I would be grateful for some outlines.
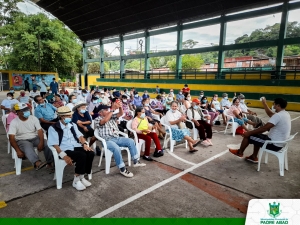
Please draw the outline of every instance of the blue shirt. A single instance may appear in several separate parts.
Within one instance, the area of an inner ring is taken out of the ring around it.
[[[177,94],[176,96],[176,100],[180,100],[184,99],[184,95],[182,94]]]
[[[55,112],[57,109],[57,108],[53,106],[53,105],[49,103],[45,103],[45,106],[38,105],[35,110],[35,115],[38,119],[42,118],[48,121],[50,121],[54,119],[55,117]]]
[[[50,88],[52,91],[53,92],[57,92],[58,88],[58,84],[56,81],[54,84],[53,80],[50,84]]]
[[[136,106],[137,107],[142,106],[142,99],[139,95],[139,97],[134,97],[132,104]]]
[[[63,137],[61,143],[61,145],[59,146],[62,151],[70,150],[74,151],[74,148],[77,147],[82,147],[82,145],[76,141],[71,131],[71,128],[73,125],[77,138],[83,136],[81,132],[78,129],[77,125],[73,123],[74,124],[66,124],[66,126],[64,125],[60,122],[60,125],[63,131]],[[59,145],[59,138],[58,134],[52,126],[50,126],[48,132],[48,138],[47,143],[49,146],[58,145]]]
[[[61,99],[65,101],[67,104],[69,100],[69,99],[67,95],[65,94],[60,94]]]
[[[150,98],[151,97],[147,94],[143,94],[142,97],[144,99]]]
[[[89,121],[92,122],[91,117],[92,116],[90,116],[88,111],[85,112],[83,117],[78,113],[77,108],[72,117],[72,122],[76,124],[77,126],[77,121],[79,120],[83,122]],[[89,129],[91,129],[91,126],[86,124],[87,125],[83,125],[85,126]],[[81,129],[80,126],[79,129]]]

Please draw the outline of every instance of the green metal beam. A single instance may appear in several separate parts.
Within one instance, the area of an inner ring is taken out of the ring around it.
[[[299,9],[300,7],[300,2],[297,2],[293,3],[289,3],[288,5],[288,9],[291,10]]]
[[[141,33],[131,35],[125,36],[123,36],[123,40],[125,41],[126,40],[130,40],[134,39],[141,38],[145,37],[145,32],[141,32]]]
[[[289,45],[300,44],[300,37],[296,37],[298,38],[288,38],[284,39],[284,45]]]
[[[201,21],[196,22],[182,25],[182,29],[184,30],[198,28],[212,25],[219,24],[220,24],[221,21],[220,18],[215,18],[213,19]]]
[[[258,41],[246,43],[236,44],[228,45],[224,45],[223,48],[224,51],[232,50],[245,49],[255,48],[264,47],[273,46],[277,46],[278,42],[278,40],[270,40],[266,41]]]
[[[115,61],[120,60],[120,56],[115,56],[113,57],[106,57],[101,60],[105,61]]]
[[[99,42],[88,42],[90,43],[86,43],[85,46],[88,47],[95,46],[99,45]]]
[[[124,36],[120,35],[120,78],[122,78],[124,73],[125,73],[125,70],[124,65],[125,67],[124,59],[121,58],[124,56],[124,42],[123,37]]]
[[[281,73],[281,67],[283,62],[284,50],[284,40],[286,36],[286,32],[288,20],[288,5],[287,1],[285,1],[282,7],[282,14],[279,33],[279,38],[277,48],[276,66],[279,73],[278,75],[282,74]]]
[[[180,79],[181,79],[181,78],[180,74],[181,76],[182,62],[182,56],[180,52],[182,49],[182,39],[183,37],[182,24],[178,24],[177,27],[177,42],[176,59],[176,74],[177,72],[176,77]]]
[[[86,44],[84,41],[83,46],[82,52],[83,54],[83,73],[85,82],[89,79],[87,79],[88,68],[87,61],[86,63],[87,57],[87,47],[84,45]],[[85,87],[86,86],[89,85],[85,83]]]
[[[168,56],[175,55],[177,54],[177,50],[172,50],[174,51],[160,52],[154,53],[150,53],[149,52],[148,57],[153,57]]]
[[[102,40],[102,39],[99,40],[100,46],[100,77],[102,77],[102,75],[103,75],[105,71],[104,70],[104,60],[103,62],[104,54],[104,46]]]
[[[222,69],[224,66],[224,48],[223,48],[225,44],[226,37],[226,33],[227,23],[226,24],[225,19],[223,15],[221,18],[220,30],[219,43],[218,60],[218,77],[220,78],[222,74]]]
[[[180,54],[192,54],[203,53],[208,52],[219,51],[219,46],[212,46],[210,47],[197,48],[189,49],[184,49],[180,51]]]
[[[148,54],[150,50],[150,40],[149,33],[147,30],[144,34],[145,40],[145,52],[144,57],[145,55],[144,60],[145,58],[144,67],[144,78],[147,79],[147,72],[150,68],[150,60]]]
[[[118,37],[114,37],[116,38],[104,39],[103,38],[102,43],[105,44],[117,42],[121,41],[120,40],[120,38]]]
[[[176,32],[177,30],[177,26],[173,27],[170,27],[157,30],[151,31],[149,31],[149,36],[152,36],[162,34],[173,32]]]
[[[145,54],[139,54],[137,55],[127,55],[122,57],[122,59],[126,60],[129,59],[136,59],[145,58]]]
[[[99,62],[100,60],[100,58],[95,58],[93,59],[86,59],[85,61],[86,63]]]

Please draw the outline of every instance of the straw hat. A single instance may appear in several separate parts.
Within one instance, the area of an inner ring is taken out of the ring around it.
[[[74,111],[78,110],[76,109],[84,105],[87,106],[88,104],[86,102],[80,101],[77,103],[76,104],[73,108],[72,110]]]
[[[73,113],[70,109],[70,108],[66,106],[61,106],[63,107],[59,107],[57,110],[58,115],[61,116],[68,115],[72,115]]]

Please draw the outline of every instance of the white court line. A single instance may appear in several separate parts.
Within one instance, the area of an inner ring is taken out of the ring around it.
[[[196,165],[196,164],[186,160],[174,154],[174,153],[169,151],[169,149],[166,149],[166,150],[170,155],[179,160],[185,163],[192,165]]]
[[[291,120],[292,121],[296,120],[296,119],[300,118],[300,116],[297,117]]]
[[[141,192],[117,204],[99,213],[92,217],[93,218],[101,218],[124,206],[130,203],[159,188],[169,183],[174,180],[175,180],[188,173],[205,164],[223,155],[228,152],[228,149],[208,159],[189,168],[165,180]]]

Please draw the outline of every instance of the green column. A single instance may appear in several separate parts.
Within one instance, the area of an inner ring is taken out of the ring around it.
[[[104,54],[104,46],[102,40],[102,39],[99,40],[100,46],[100,78],[105,78],[103,77],[104,75],[104,71],[105,73],[104,68],[104,60],[103,62]]]
[[[86,42],[84,42],[83,45],[83,72],[84,80],[85,84],[83,85],[82,83],[82,86],[88,86],[88,78],[87,80],[88,73],[87,75],[88,71],[88,66],[86,62],[87,56],[87,51]]]
[[[150,65],[150,60],[148,55],[150,51],[150,41],[149,32],[147,31],[145,31],[145,62],[144,75],[144,79],[147,79],[148,78],[147,75],[149,73]]]
[[[226,24],[224,16],[221,16],[220,33],[219,45],[218,60],[218,79],[220,79],[222,74],[222,69],[224,66],[224,56],[225,54],[223,50],[223,46],[225,45],[226,36],[226,32],[227,22]]]
[[[178,24],[177,27],[177,45],[176,62],[176,77],[179,79],[183,78],[181,77],[182,61],[181,51],[182,49],[182,39],[183,33],[182,28],[182,24]]]
[[[284,50],[284,40],[286,36],[286,32],[288,19],[288,3],[289,2],[285,1],[282,7],[282,13],[281,22],[280,26],[278,43],[277,48],[276,69],[277,67],[277,78],[279,79],[281,75],[281,67],[283,62]]]
[[[124,55],[124,44],[123,35],[120,35],[120,79],[122,79],[125,72],[124,63],[125,65],[123,57]]]

